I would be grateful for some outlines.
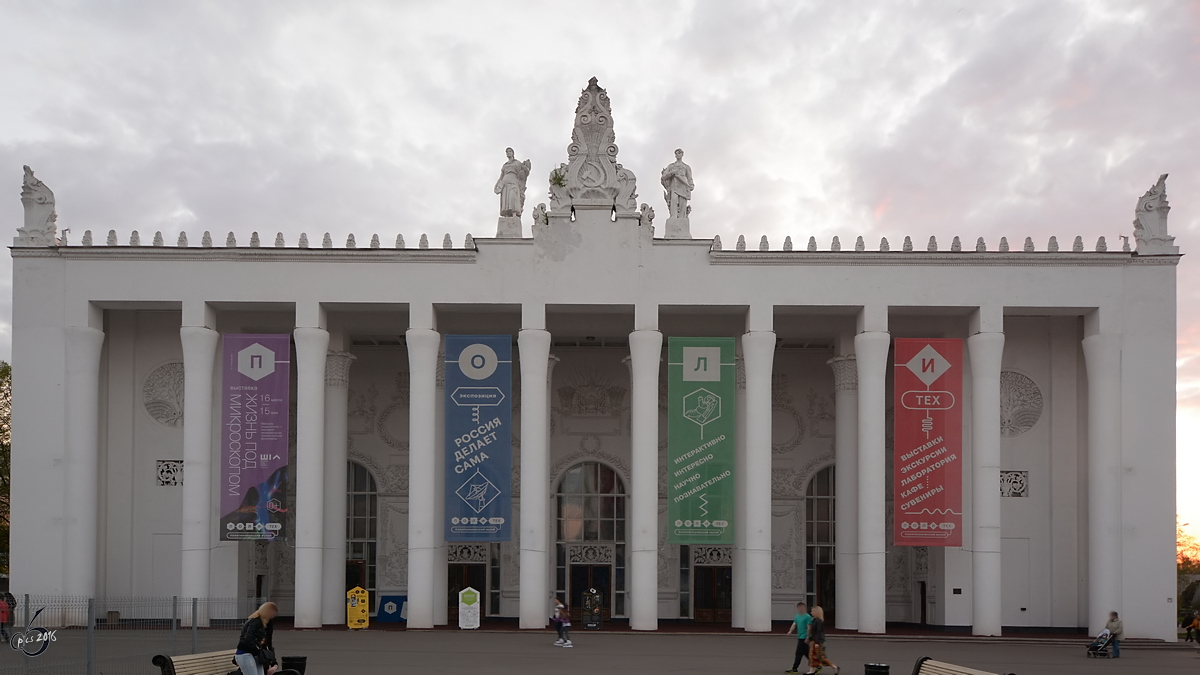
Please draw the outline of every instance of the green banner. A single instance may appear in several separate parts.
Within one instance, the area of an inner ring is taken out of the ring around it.
[[[667,468],[668,494],[668,541],[673,544],[734,544],[735,492],[733,474],[735,465],[736,373],[736,347],[734,338],[681,338],[671,337],[668,350],[668,463]]]

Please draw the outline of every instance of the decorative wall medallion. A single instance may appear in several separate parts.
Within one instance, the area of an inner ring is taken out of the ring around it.
[[[159,423],[169,427],[182,427],[184,422],[184,369],[182,361],[174,361],[160,365],[151,371],[144,381],[142,389],[143,403],[148,414]]]
[[[368,434],[374,429],[377,410],[376,402],[379,392],[376,383],[371,383],[364,392],[358,392],[352,388],[349,393],[348,430],[349,434]]]
[[[489,546],[486,544],[463,544],[447,543],[447,562],[452,563],[489,563]]]
[[[789,390],[789,380],[786,374],[779,373],[772,376],[772,454],[783,454],[796,450],[804,440],[807,434],[807,426],[804,417],[794,405],[794,400]]]
[[[156,470],[158,486],[179,486],[183,485],[183,477],[184,464],[182,460],[156,460]]]
[[[612,544],[570,544],[568,548],[568,562],[574,564],[581,563],[586,564],[590,563],[599,564],[614,563],[614,549]]]
[[[810,437],[826,436],[831,437],[833,433],[834,415],[831,411],[834,407],[834,400],[832,396],[824,396],[818,393],[815,388],[810,387],[808,394],[808,404],[807,417],[809,424],[809,433]]]
[[[395,377],[395,390],[392,396],[392,402],[384,407],[378,417],[376,431],[385,444],[401,452],[406,452],[409,447],[409,421],[408,406],[410,397],[409,374],[403,371],[397,373]]]
[[[691,548],[693,556],[692,565],[732,565],[732,546],[706,546],[698,545]]]
[[[1030,430],[1040,419],[1044,406],[1044,400],[1040,389],[1032,379],[1021,373],[1013,371],[1002,371],[1000,379],[1000,401],[1001,433],[1002,437],[1011,438],[1020,436]]]
[[[581,369],[575,371],[568,377],[566,386],[560,387],[557,392],[564,413],[571,416],[584,417],[610,417],[619,413],[625,400],[626,389],[615,384],[611,378],[597,369]]]
[[[1002,497],[1028,497],[1028,471],[1000,471],[1000,489]]]

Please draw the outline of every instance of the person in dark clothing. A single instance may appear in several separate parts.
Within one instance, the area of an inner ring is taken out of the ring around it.
[[[808,675],[813,675],[825,666],[833,667],[835,675],[840,674],[840,668],[827,659],[824,651],[825,635],[825,625],[823,608],[816,606],[811,609],[812,620],[809,631],[809,666]]]
[[[808,612],[805,602],[798,602],[796,606],[796,614],[792,624],[788,630],[788,634],[796,632],[798,640],[793,665],[786,673],[797,673],[801,661],[808,656],[809,648],[808,638],[809,634],[809,627],[813,618]]]
[[[234,660],[244,675],[266,675],[266,669],[272,663],[264,663],[264,649],[273,652],[273,620],[279,611],[274,602],[267,602],[260,606],[243,625],[235,653]]]

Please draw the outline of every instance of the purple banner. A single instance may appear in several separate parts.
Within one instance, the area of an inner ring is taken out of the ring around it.
[[[290,336],[286,334],[275,335],[227,334],[223,336],[221,398],[221,419],[220,540],[272,540],[283,535],[287,506],[290,373]]]

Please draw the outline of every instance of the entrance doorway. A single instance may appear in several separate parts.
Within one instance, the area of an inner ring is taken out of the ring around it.
[[[611,619],[611,609],[612,587],[611,583],[612,565],[582,564],[572,564],[570,568],[570,611],[573,622],[582,620],[582,593],[594,589],[601,594],[602,618],[605,622]]]
[[[580,618],[582,594],[593,587],[602,594],[602,615],[604,619],[625,617],[626,569],[626,495],[623,481],[611,467],[598,462],[583,462],[568,469],[562,476],[555,496],[557,515],[557,540],[555,550],[555,596],[566,599],[574,618]]]
[[[480,607],[480,617],[488,615],[488,599],[490,595],[487,591],[487,565],[482,563],[450,563],[448,567],[448,613],[449,625],[453,627],[457,626],[459,602],[458,598],[459,592],[468,587],[475,589],[479,594],[481,606]]]
[[[732,624],[732,568],[728,566],[696,566],[694,572],[694,620],[699,623],[711,623]]]

